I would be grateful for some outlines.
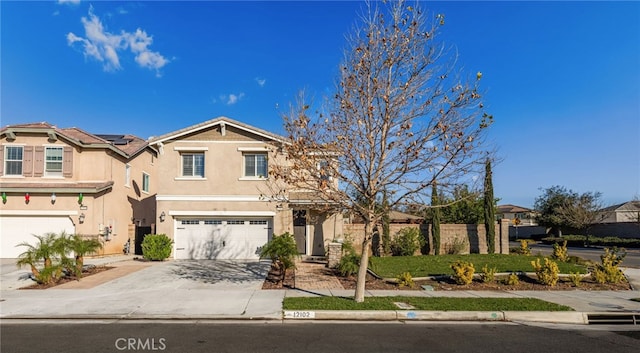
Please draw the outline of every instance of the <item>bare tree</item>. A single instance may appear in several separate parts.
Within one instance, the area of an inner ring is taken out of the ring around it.
[[[426,204],[433,181],[437,180],[439,189],[453,188],[480,176],[486,153],[482,149],[482,133],[492,123],[492,117],[484,113],[478,86],[481,73],[465,81],[455,71],[456,56],[437,40],[438,29],[444,24],[444,16],[429,17],[416,5],[410,6],[400,1],[387,3],[382,9],[377,2],[369,4],[353,33],[349,36],[334,95],[326,100],[320,112],[311,115],[309,103],[303,96],[284,118],[288,142],[281,147],[288,160],[285,166],[273,166],[271,176],[287,185],[294,185],[327,204],[336,205],[362,218],[365,224],[365,233],[355,295],[356,302],[364,301],[365,282],[373,229],[381,220],[385,211],[377,205],[386,189],[388,209],[398,209],[411,204]]]

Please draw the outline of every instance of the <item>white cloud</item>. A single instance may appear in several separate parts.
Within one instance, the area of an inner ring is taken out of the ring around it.
[[[161,76],[160,69],[170,62],[170,61],[159,53],[152,51],[148,48],[153,43],[153,38],[144,31],[138,28],[133,34],[122,30],[120,34],[116,34],[106,31],[101,21],[93,12],[93,7],[89,8],[89,17],[82,17],[81,21],[84,27],[86,39],[69,32],[67,35],[67,40],[69,47],[78,44],[82,45],[85,57],[90,57],[102,63],[104,71],[114,71],[122,68],[120,62],[119,52],[125,52],[128,50],[135,55],[135,61],[141,67],[156,71],[156,76]]]
[[[78,0],[58,0],[58,2],[56,3],[63,5],[61,4],[73,5],[77,5],[82,1]]]
[[[219,96],[220,100],[226,102],[225,104],[229,105],[233,105],[235,104],[242,99],[245,95],[244,93],[241,93],[237,94],[230,94],[226,95],[224,94]]]
[[[264,87],[264,86],[266,83],[266,79],[260,78],[255,78],[256,83],[257,82],[260,87]]]

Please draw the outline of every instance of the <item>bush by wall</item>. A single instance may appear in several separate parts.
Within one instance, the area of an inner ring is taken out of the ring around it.
[[[173,242],[171,239],[164,234],[150,234],[145,236],[143,241],[141,245],[143,253],[143,257],[148,260],[155,261],[162,261],[166,259],[170,256],[172,248]]]

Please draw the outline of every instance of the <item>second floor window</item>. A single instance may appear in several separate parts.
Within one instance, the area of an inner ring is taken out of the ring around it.
[[[267,154],[244,154],[244,177],[266,178],[268,169],[267,160]]]
[[[204,177],[204,153],[182,153],[182,177]]]
[[[5,163],[4,170],[6,175],[22,175],[23,171],[23,146],[5,146]]]
[[[142,184],[142,191],[143,191],[148,193],[149,191],[150,178],[149,174],[143,173]]]
[[[45,147],[45,176],[62,176],[63,166],[63,147]]]

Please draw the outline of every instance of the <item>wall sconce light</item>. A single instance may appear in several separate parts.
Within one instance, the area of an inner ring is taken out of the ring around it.
[[[2,197],[2,203],[5,204],[6,204],[7,200],[7,197],[5,192],[2,192],[1,199]]]
[[[51,203],[54,204],[55,204],[57,198],[55,193],[52,193],[51,198]]]
[[[30,197],[29,193],[26,193],[25,196],[25,202],[27,205],[30,201]]]
[[[82,213],[79,215],[79,219],[78,219],[80,224],[83,224],[85,220],[85,215],[86,214]]]
[[[78,197],[78,204],[82,204],[83,202],[83,195],[81,192]]]
[[[166,215],[164,211],[160,214],[160,217],[159,215],[160,222],[164,222]]]

